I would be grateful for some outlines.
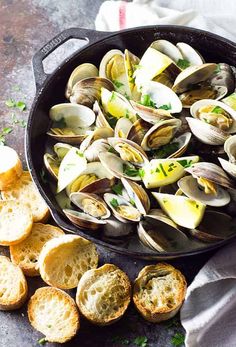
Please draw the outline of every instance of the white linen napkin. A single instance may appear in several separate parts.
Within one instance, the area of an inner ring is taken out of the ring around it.
[[[188,288],[185,302],[181,310],[181,320],[186,332],[186,337],[185,341],[186,347],[236,347],[236,241],[218,251],[199,272],[192,283]],[[165,24],[171,24],[191,26],[209,31],[235,41],[236,33],[236,22],[235,18],[236,10],[236,0],[177,0],[134,0],[133,2],[117,1],[105,1],[101,6],[95,22],[96,30],[113,31],[138,26]],[[192,261],[189,257],[188,261]]]
[[[218,0],[163,0],[134,0],[133,2],[119,1],[105,1],[101,6],[95,21],[96,30],[109,31],[114,31],[137,26],[169,24],[184,25],[210,31],[218,34],[232,40],[236,37],[236,22],[235,18],[236,12],[236,4],[235,0],[226,0],[222,1]],[[161,4],[168,7],[162,7],[158,4]]]

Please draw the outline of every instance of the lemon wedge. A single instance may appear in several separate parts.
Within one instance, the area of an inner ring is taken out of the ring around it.
[[[105,88],[101,88],[101,99],[102,105],[105,111],[105,112],[118,119],[124,117],[128,118],[129,119],[133,122],[137,119],[135,111],[134,111],[129,103],[123,96],[118,93],[113,91],[113,92],[110,91]]]
[[[155,197],[163,211],[178,225],[189,229],[193,229],[197,227],[200,223],[204,215],[206,205],[198,201],[188,198],[189,197],[175,195],[167,194],[152,192],[153,196]]]
[[[172,62],[172,61],[169,57],[153,48],[149,47],[144,54],[141,59],[139,65],[134,74],[135,78],[135,82],[136,84],[139,88],[143,86],[146,82],[150,81],[155,77],[162,73]]]
[[[61,163],[59,168],[58,179],[57,193],[61,192],[67,186],[72,182],[79,176],[81,172],[85,170],[87,165],[87,161],[82,152],[79,151],[78,148],[72,147],[67,153],[63,159]]]
[[[183,176],[185,172],[185,168],[190,166],[195,163],[199,161],[199,156],[189,156],[187,157],[176,158],[158,159],[153,159],[145,164],[142,169],[141,174],[142,179],[144,184],[146,188],[155,188],[163,186],[174,183],[178,180]]]

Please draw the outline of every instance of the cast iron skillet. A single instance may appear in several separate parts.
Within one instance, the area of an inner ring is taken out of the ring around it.
[[[123,50],[127,48],[137,56],[141,56],[150,43],[159,38],[169,40],[174,43],[181,41],[188,43],[198,50],[208,62],[225,62],[231,65],[235,65],[236,61],[236,44],[217,35],[204,31],[185,27],[164,25],[166,26],[156,26],[140,27],[119,32],[108,33],[85,29],[75,28],[65,30],[50,41],[42,48],[37,52],[33,58],[33,67],[37,91],[30,113],[27,127],[25,148],[28,166],[34,181],[49,207],[53,217],[57,224],[67,231],[74,232],[91,240],[97,244],[119,253],[130,256],[147,259],[164,259],[180,257],[205,252],[223,245],[229,242],[232,238],[209,245],[206,244],[204,248],[197,248],[190,251],[171,253],[160,253],[154,252],[143,246],[135,239],[130,242],[130,247],[119,246],[111,244],[102,240],[97,232],[89,233],[79,230],[65,218],[57,204],[48,184],[44,182],[40,174],[43,166],[43,156],[45,149],[46,135],[49,125],[48,111],[50,107],[65,100],[64,93],[66,83],[73,69],[78,65],[84,62],[91,62],[98,66],[101,59],[106,52],[114,47]],[[43,60],[58,47],[71,38],[82,39],[88,41],[85,46],[77,51],[67,59],[50,75],[45,74],[43,67]]]

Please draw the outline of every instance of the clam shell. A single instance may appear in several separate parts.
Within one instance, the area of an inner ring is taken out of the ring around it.
[[[178,185],[181,190],[184,194],[190,198],[201,202],[206,205],[211,206],[218,207],[227,205],[230,201],[230,196],[228,192],[224,189],[219,186],[217,186],[217,195],[211,194],[207,194],[202,190],[200,189],[196,179],[194,177],[190,176],[185,176],[178,181]]]
[[[99,153],[108,151],[110,147],[106,139],[100,139],[95,141],[85,150],[84,154],[88,162],[94,162],[99,161],[99,156],[98,158]]]
[[[104,140],[110,137],[114,136],[114,131],[112,128],[108,127],[100,127],[98,128],[97,128],[89,135],[84,139],[80,146],[80,150],[83,152],[95,141],[100,139]]]
[[[214,98],[209,99],[211,100],[219,100],[223,98],[227,93],[227,87],[223,86],[219,86],[203,85],[196,89],[187,91],[179,95],[179,97],[183,105],[183,108],[190,108],[194,103],[206,98],[210,98],[210,97],[213,91],[214,95],[215,93]],[[199,90],[199,94],[195,94],[198,92]]]
[[[160,39],[153,42],[150,46],[151,47],[166,55],[176,63],[181,59],[183,59],[183,56],[178,48],[173,44],[169,41]]]
[[[106,222],[105,220],[100,220],[91,216],[90,216],[87,214],[70,209],[63,209],[63,211],[68,219],[75,225],[82,229],[92,230],[96,230],[100,228],[107,223]]]
[[[139,103],[135,102],[131,100],[130,102],[132,106],[134,109],[143,120],[152,124],[154,124],[162,120],[165,120],[173,118],[173,117],[168,111],[161,109],[153,109],[155,108],[145,106]]]
[[[54,148],[54,151],[59,159],[62,160],[71,148],[72,146],[68,144],[64,143],[56,143],[53,148]]]
[[[102,198],[95,194],[91,194],[82,192],[78,192],[70,194],[70,200],[85,213],[86,213],[93,217],[101,219],[106,219],[110,217],[110,211],[107,207],[105,203]],[[94,205],[101,205],[101,206],[106,212],[102,216],[98,216],[96,215],[96,211],[90,211],[85,210],[85,208],[83,204],[84,199],[88,199],[94,202]]]
[[[228,177],[221,167],[213,163],[207,162],[200,162],[192,165],[188,168],[184,168],[186,169],[184,170],[191,174],[194,178],[205,178],[221,186],[232,189],[235,189],[235,184],[233,180]]]
[[[132,128],[133,124],[129,119],[123,117],[123,118],[118,119],[118,120],[115,127],[114,132],[115,137],[127,138],[128,135],[131,128]]]
[[[142,119],[139,119],[135,122],[134,122],[128,133],[127,138],[128,139],[138,144],[139,145],[141,145],[141,143],[144,137],[147,132],[151,127],[151,124],[147,122]]]
[[[101,89],[102,87],[112,91],[114,90],[114,86],[111,81],[105,78],[99,77],[89,77],[91,78],[86,78],[76,83],[72,89],[71,95],[70,98],[70,102],[72,103],[84,105],[90,108],[92,108],[94,103],[96,100],[100,100],[101,93]]]
[[[212,77],[209,81],[209,83],[213,86],[222,86],[226,87],[227,91],[227,94],[233,93],[235,88],[235,77],[232,69],[228,64],[224,63],[219,63],[218,66],[219,69],[216,70],[218,70]]]
[[[134,76],[134,72],[136,68],[140,61],[140,59],[132,53],[129,50],[125,49],[124,54],[124,60],[126,75],[128,81],[129,91],[130,89],[130,94],[133,100],[139,100],[140,98],[141,93],[139,91],[138,93],[137,87],[135,83]]]
[[[126,223],[131,222],[139,222],[141,218],[141,214],[138,210],[137,208],[136,208],[125,199],[121,196],[116,195],[111,193],[105,193],[104,195],[104,199],[107,205],[109,206],[113,213],[116,218],[122,222]],[[111,203],[111,202],[114,198],[118,203],[119,207],[120,205],[124,205],[134,209],[135,213],[136,213],[136,217],[132,218],[125,217],[119,213],[120,212],[116,210]]]
[[[207,80],[212,76],[215,71],[217,67],[217,64],[213,63],[207,63],[199,66],[191,66],[182,71],[177,77],[172,88],[174,92],[178,93],[182,93],[186,91],[187,90],[191,89],[191,85],[200,83]]]
[[[150,200],[146,192],[141,185],[140,185],[135,182],[128,179],[122,178],[121,177],[121,181],[129,197],[135,204],[135,205],[140,212],[144,215],[145,215],[149,212],[150,208]]]
[[[161,121],[151,127],[145,134],[141,143],[141,147],[145,150],[147,151],[149,150],[158,148],[170,142],[181,125],[182,124],[181,120],[175,118],[167,120]],[[161,129],[166,127],[171,127],[172,129],[172,133],[170,138],[164,138],[160,136],[156,136],[158,137],[156,138],[160,140],[159,144],[157,143],[156,142],[153,146],[151,142],[150,143],[151,139],[150,138],[155,134],[153,133],[160,131]]]
[[[220,101],[209,99],[204,99],[196,102],[191,106],[190,111],[191,115],[195,118],[198,119],[197,114],[198,111],[201,107],[209,105],[213,105],[221,107],[224,110],[230,115],[233,121],[233,123],[229,130],[224,130],[225,133],[230,133],[228,134],[235,133],[236,131],[236,111],[232,109],[232,108]]]
[[[218,158],[219,161],[222,167],[231,177],[236,178],[236,163],[233,163],[222,158]]]
[[[115,238],[120,238],[122,239],[127,236],[134,232],[134,223],[123,223],[114,217],[110,217],[110,218],[106,220],[106,223],[103,228],[103,235],[108,238],[114,239]]]
[[[98,70],[96,66],[90,63],[85,63],[81,64],[73,70],[69,78],[66,89],[65,94],[66,98],[70,98],[73,87],[77,82],[81,80],[86,78],[98,76]]]
[[[128,176],[128,175],[124,173],[124,165],[132,166],[129,162],[125,161],[116,155],[112,153],[108,152],[103,152],[99,154],[99,158],[102,164],[111,174],[120,179],[123,177],[136,181],[140,181],[141,179],[138,171],[137,169],[137,174],[133,176]]]
[[[141,162],[139,161],[133,161],[129,160],[131,163],[138,166],[143,166],[148,160],[148,158],[146,154],[143,149],[139,145],[132,141],[127,139],[121,138],[112,137],[108,138],[108,143],[119,153],[121,158],[124,160],[129,161],[126,159],[123,158],[123,151],[121,146],[124,145],[131,148],[132,152],[136,153],[138,158],[142,159],[141,160]]]
[[[225,141],[224,146],[224,150],[228,156],[231,163],[236,163],[236,135],[232,135],[234,136],[231,136]]]
[[[198,140],[206,144],[211,145],[223,145],[229,136],[230,135],[221,130],[216,127],[202,121],[201,120],[189,117],[186,117],[189,126],[191,131]]]
[[[59,167],[60,165],[60,161],[56,157],[51,155],[47,153],[45,153],[43,157],[44,163],[45,166],[47,170],[51,176],[52,177],[57,180],[58,176]]]
[[[204,61],[202,57],[194,48],[187,44],[182,42],[178,42],[176,45],[176,46],[180,52],[183,58],[181,58],[187,60],[190,64],[191,65],[196,66],[201,65],[205,62]]]
[[[177,142],[179,146],[179,147],[175,152],[168,156],[168,158],[174,158],[182,156],[184,154],[188,147],[189,146],[192,135],[190,132],[187,132],[173,139],[172,142]]]

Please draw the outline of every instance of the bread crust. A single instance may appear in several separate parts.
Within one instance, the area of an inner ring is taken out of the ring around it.
[[[10,188],[4,190],[1,195],[3,200],[15,200],[23,202],[31,208],[34,222],[41,222],[45,223],[48,219],[50,215],[50,212],[45,202],[38,191],[32,180],[29,172],[24,170],[21,176]]]
[[[133,291],[133,301],[136,308],[146,320],[156,323],[172,318],[179,310],[185,298],[187,286],[185,278],[181,272],[169,264],[161,263],[144,267],[140,272],[134,282]]]
[[[112,264],[105,264],[99,268],[87,271],[81,278],[77,288],[76,298],[76,302],[82,315],[86,317],[91,323],[102,326],[113,324],[122,317],[129,305],[131,297],[131,285],[128,276],[119,268]]]
[[[14,200],[12,201],[0,201],[0,217],[1,221],[0,228],[0,245],[4,246],[8,246],[16,244],[21,242],[28,237],[30,233],[32,228],[33,222],[32,214],[30,208],[24,204]]]
[[[15,157],[13,165],[6,170],[4,171],[0,171],[0,190],[4,190],[8,188],[17,181],[17,180],[21,175],[23,171],[22,166],[22,164],[18,155],[15,150],[7,146],[1,146],[1,155],[3,150],[5,152],[4,156],[8,156],[0,160],[5,160],[7,159],[9,163],[9,156]]]
[[[61,290],[53,287],[41,287],[35,291],[34,295],[30,299],[28,303],[28,317],[31,324],[34,328],[44,334],[46,341],[50,342],[65,343],[74,337],[79,329],[80,325],[79,314],[74,300],[68,294]]]
[[[98,264],[98,254],[95,245],[91,242],[77,235],[64,235],[48,241],[44,246],[40,254],[38,263],[41,277],[47,284],[62,289],[71,289],[77,287],[79,281],[83,273],[92,268],[96,268]]]
[[[27,299],[28,289],[27,283],[24,275],[21,269],[17,266],[11,263],[10,259],[5,256],[0,256],[0,279],[5,279],[4,284],[0,284],[0,310],[4,310],[4,311],[17,309],[21,307]]]
[[[12,262],[20,267],[25,275],[30,276],[40,276],[38,265],[38,258],[41,251],[45,243],[54,238],[64,235],[64,232],[59,228],[55,226],[47,224],[38,223],[34,223],[31,232],[29,236],[21,242],[10,246],[10,256]]]

